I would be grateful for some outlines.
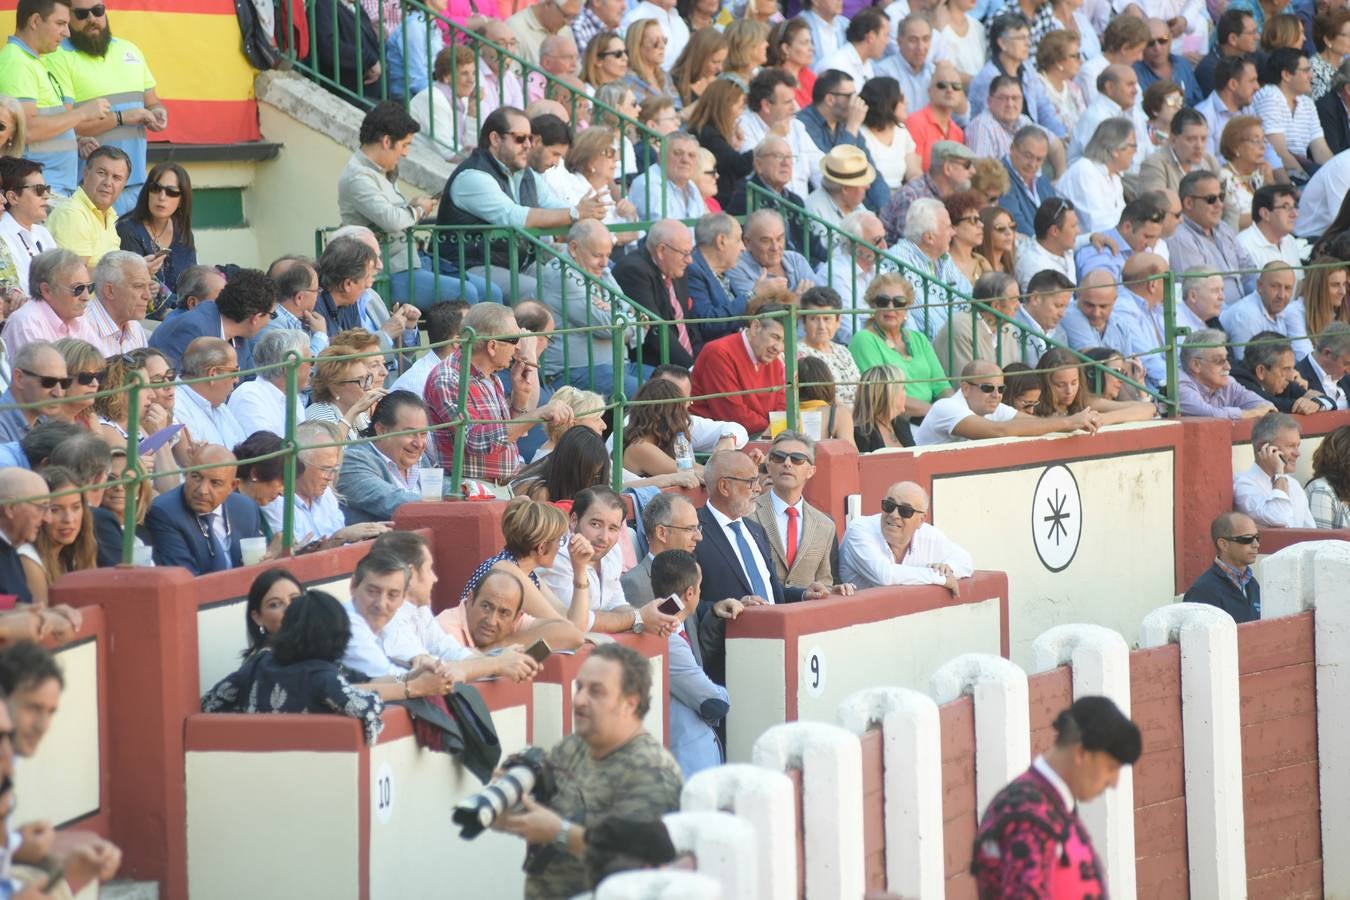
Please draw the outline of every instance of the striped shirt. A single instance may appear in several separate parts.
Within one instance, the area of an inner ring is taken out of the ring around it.
[[[1278,133],[1284,136],[1287,150],[1294,156],[1309,157],[1309,143],[1325,136],[1314,102],[1307,96],[1297,96],[1292,112],[1281,90],[1272,84],[1259,89],[1253,98],[1252,106],[1256,115],[1260,116],[1267,136]]]

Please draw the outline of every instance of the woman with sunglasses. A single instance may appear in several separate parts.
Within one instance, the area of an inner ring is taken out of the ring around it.
[[[897,366],[879,365],[864,372],[857,387],[852,416],[854,424],[854,443],[860,454],[890,448],[912,447],[915,443],[909,418],[906,412],[908,400],[903,374]]]
[[[615,31],[607,31],[595,36],[585,49],[581,72],[582,80],[593,88],[597,88],[625,79],[629,71],[628,50],[622,37]]]
[[[651,96],[669,96],[674,102],[677,110],[682,106],[682,99],[664,65],[666,49],[668,42],[659,22],[654,19],[641,19],[630,23],[625,36],[629,70],[626,81],[634,91],[639,103]]]
[[[980,209],[980,217],[984,232],[982,241],[979,247],[979,254],[990,263],[991,270],[1014,275],[1016,266],[1016,223],[1011,213],[1005,209],[995,206],[990,206]]]
[[[1021,413],[1034,415],[1042,393],[1040,376],[1035,373],[1024,362],[1013,362],[1004,368],[1004,403]]]
[[[980,277],[994,270],[990,262],[978,251],[984,240],[985,230],[980,211],[984,206],[984,197],[973,191],[955,193],[944,201],[953,227],[953,235],[948,254],[956,268],[965,276],[970,284],[974,285]]]
[[[22,158],[26,152],[26,126],[25,117],[21,106],[15,98],[0,94],[0,156],[12,158]]]
[[[904,327],[913,300],[913,287],[907,279],[898,273],[882,273],[877,276],[867,288],[865,300],[874,313],[864,326],[855,332],[849,347],[859,370],[864,373],[875,366],[888,365],[898,367],[906,383],[904,413],[911,418],[921,418],[934,400],[947,396],[953,392],[930,341],[921,331]]]
[[[42,164],[28,159],[0,157],[0,185],[3,189],[5,213],[0,219],[0,234],[15,266],[18,287],[27,295],[31,262],[40,253],[58,246],[54,238],[44,225],[50,211],[51,187],[47,184]]]
[[[370,421],[368,411],[386,392],[376,381],[365,361],[342,358],[354,352],[348,347],[330,346],[319,354],[311,378],[312,403],[306,408],[306,421],[321,421],[338,422],[345,426],[349,440],[355,440]]]
[[[116,226],[121,242],[121,248],[144,256],[165,255],[164,263],[155,274],[161,305],[168,300],[179,275],[197,263],[194,237],[191,225],[192,188],[189,173],[175,162],[158,163],[151,169],[133,210],[119,218]]]
[[[103,394],[93,399],[93,410],[97,417],[92,430],[112,446],[126,448],[128,440],[127,421],[130,405],[130,393],[124,390],[138,373],[146,386],[139,395],[138,439],[143,439],[172,424],[177,374],[160,351],[150,348],[142,348],[130,353],[108,359],[100,390]],[[164,492],[177,486],[181,479],[179,475],[157,475],[191,464],[194,444],[185,426],[177,435],[141,462],[143,470],[154,476],[153,484],[155,492]]]
[[[97,421],[97,414],[94,408],[93,395],[101,390],[101,383],[106,377],[107,364],[98,348],[79,338],[64,338],[52,344],[65,360],[68,376],[73,379],[71,385],[65,392],[66,402],[55,408],[55,414],[88,429],[92,429]]]
[[[580,130],[574,137],[561,167],[555,166],[544,175],[544,180],[564,206],[574,206],[589,196],[595,196],[603,203],[605,210],[602,224],[624,224],[636,221],[637,212],[632,202],[623,196],[617,185],[616,131],[606,127],[591,127]],[[637,240],[640,234],[636,230],[614,233],[616,247],[623,247]]]
[[[717,199],[719,172],[715,156],[706,147],[699,147],[697,151],[695,172],[692,181],[699,192],[707,209],[708,214],[724,212]]]
[[[50,588],[60,576],[68,572],[97,567],[97,547],[92,516],[83,493],[76,492],[50,498],[51,512],[40,528],[34,542],[20,546],[17,550],[34,607],[47,607]],[[59,466],[49,466],[42,473],[48,488],[54,494],[82,487],[77,476],[69,470]]]
[[[1150,145],[1143,154],[1145,156],[1155,148],[1163,146],[1169,143],[1171,121],[1184,104],[1184,93],[1178,85],[1170,81],[1157,81],[1145,90],[1141,102],[1142,108],[1147,118],[1147,131]]]

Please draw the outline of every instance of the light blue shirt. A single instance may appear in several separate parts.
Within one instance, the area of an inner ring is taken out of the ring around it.
[[[1121,351],[1127,355],[1138,355],[1146,371],[1146,380],[1149,386],[1157,388],[1166,382],[1166,363],[1164,354],[1158,351],[1165,343],[1165,324],[1162,304],[1152,307],[1142,298],[1128,289],[1122,288],[1119,293],[1117,305],[1128,304],[1133,313],[1128,322],[1129,348]]]
[[[906,327],[923,333],[936,343],[937,335],[948,322],[952,314],[969,310],[969,304],[956,294],[969,295],[971,284],[945,253],[935,264],[917,245],[907,239],[901,239],[890,250],[891,255],[914,268],[934,276],[937,282],[949,286],[945,288],[930,284],[926,289],[924,280],[908,269],[903,270],[903,274],[913,287],[914,302],[905,323]]]
[[[175,390],[174,421],[185,425],[190,432],[193,441],[214,444],[230,449],[243,441],[248,435],[226,404],[213,408],[207,399],[188,386],[179,385]]]
[[[1117,245],[1119,252],[1114,253],[1105,246],[1099,249],[1093,246],[1090,241],[1077,250],[1075,256],[1076,269],[1080,278],[1091,271],[1103,269],[1111,273],[1116,282],[1121,279],[1125,262],[1134,252],[1120,233],[1118,227],[1104,232],[1104,236],[1111,238]]]
[[[330,487],[317,498],[307,503],[299,493],[294,494],[294,512],[292,534],[293,541],[304,539],[310,541],[328,538],[347,525],[334,490]],[[261,509],[275,535],[282,530],[283,505],[284,498],[280,496]]]
[[[1306,317],[1302,299],[1295,299],[1277,315],[1271,316],[1264,306],[1258,294],[1253,291],[1223,309],[1220,314],[1220,322],[1231,344],[1246,344],[1257,334],[1264,331],[1273,331],[1290,338],[1302,338],[1293,341],[1296,359],[1301,359],[1313,350],[1311,343],[1306,337]]]
[[[628,188],[627,197],[635,205],[638,221],[652,221],[664,218],[685,219],[700,218],[708,212],[702,197],[692,179],[681,189],[672,182],[662,177],[658,163],[636,177]],[[666,191],[666,203],[663,215],[662,200],[662,191]]]
[[[727,280],[737,300],[744,302],[753,294],[755,285],[764,270],[747,251],[743,251],[737,262],[727,273]],[[805,280],[814,282],[815,276],[805,258],[795,251],[783,250],[782,266],[787,278],[789,289],[795,291],[799,283]]]
[[[27,469],[31,468],[28,460],[19,441],[14,441],[0,444],[0,469],[11,467]]]
[[[897,79],[906,100],[908,111],[916,112],[929,104],[928,93],[936,65],[931,59],[927,60],[918,72],[914,72],[908,61],[898,54],[894,56],[888,56],[874,63],[876,77],[887,76]],[[855,89],[860,89],[861,85],[855,85]]]
[[[1023,362],[1031,368],[1036,368],[1039,360],[1049,347],[1046,336],[1060,346],[1068,343],[1062,324],[1055,327],[1048,335],[1023,306],[1019,306],[1018,310],[1014,318],[1017,323],[1025,327],[1024,333],[1026,337],[1023,343]]]
[[[1066,128],[1057,115],[1040,76],[1031,66],[1023,64],[1016,76],[1023,86],[1025,112],[1035,122],[1062,139],[1066,133]],[[975,76],[967,89],[969,104],[969,117],[973,118],[985,109],[988,99],[989,87],[993,79],[1000,74],[1013,74],[1003,72],[992,58]]]
[[[820,67],[829,56],[847,42],[846,33],[849,20],[842,15],[837,15],[829,24],[813,11],[805,10],[798,17],[807,24],[813,43],[815,64],[813,70],[820,73]],[[855,90],[860,90],[863,85],[855,85]]]
[[[518,202],[519,192],[525,169],[507,174],[504,166],[497,162],[502,172],[507,175],[511,193],[504,193],[495,179],[485,171],[473,169],[462,172],[454,180],[451,192],[451,202],[462,210],[486,222],[508,225],[514,228],[524,228],[531,208],[523,206]],[[535,173],[534,180],[539,208],[551,209],[566,208],[570,206],[557,198],[539,173]]]
[[[439,28],[430,27],[424,13],[418,10],[407,10],[404,14],[402,29],[389,34],[386,43],[386,58],[385,62],[391,94],[411,97],[425,89],[428,85],[432,62],[444,47],[444,38]],[[407,89],[404,93],[404,74],[406,70],[407,76]],[[404,50],[406,40],[406,65]]]
[[[1107,347],[1125,353],[1130,345],[1130,328],[1128,323],[1133,317],[1129,312],[1122,309],[1119,299],[1103,330],[1099,332],[1090,324],[1075,302],[1070,305],[1060,326],[1065,333],[1069,346],[1076,350],[1083,350],[1095,347]]]

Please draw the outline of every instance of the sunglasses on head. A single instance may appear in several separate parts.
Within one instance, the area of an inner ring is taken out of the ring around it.
[[[1244,535],[1236,535],[1224,537],[1223,539],[1244,545],[1248,545],[1259,542],[1260,539],[1259,534],[1246,534]]]
[[[43,389],[49,390],[59,385],[64,390],[69,389],[74,382],[74,378],[70,377],[60,377],[40,375],[26,369],[20,368],[17,370],[29,377],[36,379]]]
[[[987,383],[982,383],[977,386],[982,393],[989,394],[997,393],[1001,395],[1005,392],[1005,385],[995,385]]]
[[[779,450],[774,450],[769,453],[768,457],[770,461],[780,464],[784,464],[790,461],[796,465],[804,465],[810,463],[811,459],[806,453],[798,452],[787,452]]]
[[[72,14],[75,19],[82,21],[92,17],[103,17],[106,12],[106,6],[103,4],[98,4],[94,6],[86,9],[72,9]]]
[[[877,295],[873,299],[872,304],[874,308],[878,309],[893,308],[899,310],[906,309],[909,305],[909,300],[902,296]]]
[[[170,198],[180,198],[184,192],[180,188],[158,183],[155,183],[148,186],[149,191],[157,194],[161,193]]]
[[[903,520],[907,520],[913,517],[916,513],[921,515],[924,513],[916,509],[909,503],[898,502],[889,497],[884,497],[881,502],[881,506],[883,513],[888,515],[894,513],[898,514]]]

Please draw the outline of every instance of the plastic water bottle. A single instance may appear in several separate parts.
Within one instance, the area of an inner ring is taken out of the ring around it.
[[[691,444],[686,434],[682,432],[676,435],[674,442],[674,453],[677,467],[677,471],[688,471],[693,469],[694,463],[694,456]]]

